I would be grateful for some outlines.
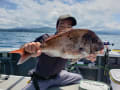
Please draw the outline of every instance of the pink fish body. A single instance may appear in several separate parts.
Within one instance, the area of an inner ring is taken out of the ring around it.
[[[73,29],[71,30],[66,32],[60,33],[51,37],[47,39],[41,44],[40,48],[43,54],[44,53],[52,57],[59,57],[67,59],[72,59],[74,60],[84,58],[90,55],[91,54],[95,54],[95,55],[101,52],[104,48],[104,46],[102,42],[98,36],[93,32],[91,30],[83,29]],[[22,47],[21,49],[9,52],[12,53],[18,53],[22,56],[21,57],[19,61],[18,64],[21,64],[27,60],[32,56],[32,54],[26,53]]]

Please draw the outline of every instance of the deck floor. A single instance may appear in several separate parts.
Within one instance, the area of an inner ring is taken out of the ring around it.
[[[19,76],[11,75],[9,76],[8,80],[4,80],[7,75],[1,75],[0,78],[0,90],[20,90],[27,85],[27,81],[30,80],[30,77]],[[57,87],[52,87],[47,90],[79,90],[79,85],[77,84],[73,85],[72,85]]]

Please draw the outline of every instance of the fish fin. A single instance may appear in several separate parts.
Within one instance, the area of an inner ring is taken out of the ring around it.
[[[25,53],[23,48],[9,52],[10,53],[17,53],[21,55],[21,56],[17,64],[18,65],[23,63],[28,60],[31,56],[31,54],[27,53]]]

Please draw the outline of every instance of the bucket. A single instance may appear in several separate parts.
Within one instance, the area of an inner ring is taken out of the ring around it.
[[[89,80],[81,80],[80,83],[79,87],[80,89],[78,90],[110,90],[110,87],[106,84],[102,82],[95,81]]]
[[[109,73],[111,83],[112,89],[113,90],[120,90],[120,69],[111,69]]]

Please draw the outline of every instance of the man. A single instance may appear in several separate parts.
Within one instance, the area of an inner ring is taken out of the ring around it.
[[[42,42],[45,42],[43,41],[49,37],[49,36],[50,35],[47,34],[43,35],[39,37],[33,42],[25,44],[23,47],[24,48],[26,52],[30,53],[34,53],[34,56],[32,57],[36,57],[39,56],[39,59],[36,67],[34,71],[33,72],[32,77],[33,77],[31,82],[23,89],[26,90],[47,90],[48,87],[58,85],[65,85],[70,84],[79,83],[79,82],[82,78],[82,76],[78,74],[68,72],[65,70],[64,69],[65,65],[67,61],[68,60],[57,57],[51,57],[47,55],[46,55],[39,50],[38,50]],[[61,16],[60,16],[58,20],[56,26],[56,30],[57,28],[56,34],[58,34],[58,33],[66,31],[71,30],[72,26],[75,26],[76,24],[76,19],[73,17],[69,15],[63,15]]]

